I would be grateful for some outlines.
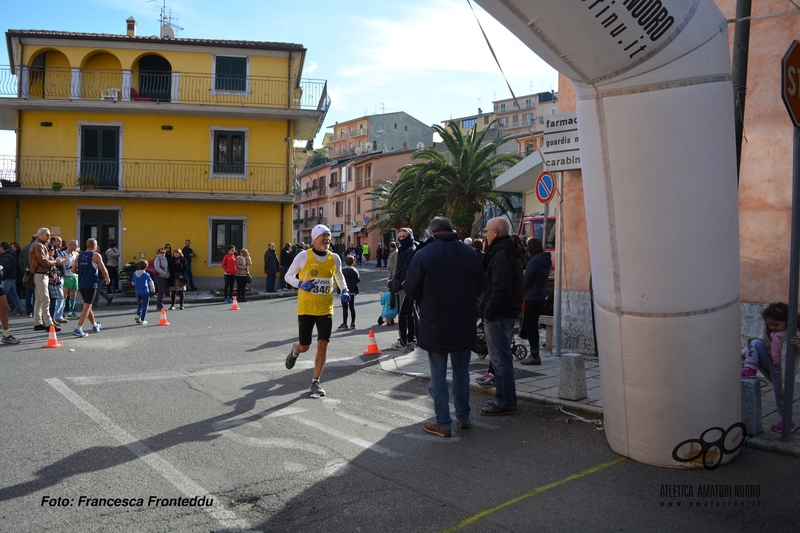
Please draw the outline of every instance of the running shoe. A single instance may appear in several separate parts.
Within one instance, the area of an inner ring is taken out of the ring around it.
[[[92,330],[94,333],[99,333],[101,328],[101,324],[97,322],[96,322],[93,327]]]
[[[311,394],[310,397],[313,398],[317,398],[324,397],[326,394],[325,390],[320,385],[319,381],[316,380],[312,382],[310,389]]]
[[[79,315],[73,312],[71,312],[66,316],[70,319],[79,319]]]
[[[85,338],[89,335],[80,328],[75,328],[73,331],[73,336]]]
[[[294,355],[294,345],[293,345],[288,356],[287,356],[285,361],[285,365],[287,369],[292,369],[294,366],[298,356]]]
[[[778,433],[782,433],[783,429],[782,421],[780,421],[776,424],[775,424],[770,428],[772,432]],[[795,424],[796,423],[792,422],[791,427],[791,432],[794,433],[796,429]]]
[[[140,324],[141,322],[141,318],[137,315],[135,318],[135,323]]]
[[[12,335],[10,334],[8,335],[3,335],[1,340],[0,338],[0,343],[7,344],[11,344],[15,345],[20,343],[21,342]]]
[[[141,320],[141,325],[146,325],[149,323],[145,320],[143,320],[142,322]]]
[[[336,329],[341,330],[347,330],[348,328],[347,324],[345,323],[343,323]]]

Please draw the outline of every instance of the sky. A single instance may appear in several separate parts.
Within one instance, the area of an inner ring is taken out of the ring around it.
[[[175,24],[184,28],[176,31],[176,37],[265,41],[301,44],[307,49],[303,79],[326,80],[332,103],[314,146],[319,149],[323,135],[333,124],[367,115],[403,111],[428,125],[492,109],[492,101],[512,96],[490,52],[467,0],[340,1],[307,0],[295,2],[268,0],[241,0],[229,3],[207,0],[169,0],[166,4]],[[159,14],[164,0],[27,0],[23,2],[3,2],[1,23],[4,30],[45,30],[125,34],[127,17],[133,16],[138,24],[137,35],[159,34]],[[557,89],[557,73],[473,2],[474,8],[516,96]],[[14,155],[14,132],[0,132],[0,155]],[[6,41],[2,39],[4,51],[0,65],[9,65]],[[221,6],[233,7],[228,13]]]

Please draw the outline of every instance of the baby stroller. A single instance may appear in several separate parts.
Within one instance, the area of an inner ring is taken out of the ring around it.
[[[483,320],[479,319],[477,323],[477,339],[472,351],[476,353],[483,360],[488,354],[488,346],[486,340],[484,331]],[[511,348],[512,352],[516,359],[521,360],[527,356],[528,352],[527,347],[522,344],[515,342],[515,338],[512,332]]]

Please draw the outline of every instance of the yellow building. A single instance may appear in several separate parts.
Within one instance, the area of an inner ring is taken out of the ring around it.
[[[0,162],[0,232],[2,239],[26,244],[38,227],[46,226],[67,240],[97,238],[103,251],[111,240],[118,242],[123,263],[153,258],[157,248],[169,242],[175,250],[190,238],[196,256],[191,266],[196,279],[222,277],[220,263],[227,244],[248,248],[255,259],[263,256],[269,242],[282,243],[292,238],[293,184],[296,166],[294,140],[312,140],[322,124],[330,102],[325,81],[301,79],[306,50],[302,45],[267,42],[174,38],[167,27],[160,38],[136,36],[136,21],[129,18],[126,34],[116,35],[52,31],[10,30],[6,33],[10,66],[0,69],[0,128],[17,131],[17,156]],[[252,273],[262,274],[258,265]]]

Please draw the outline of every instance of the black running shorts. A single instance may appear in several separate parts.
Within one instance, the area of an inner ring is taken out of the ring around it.
[[[318,316],[310,315],[298,315],[299,337],[299,345],[311,345],[313,330],[316,325],[317,331],[317,340],[329,341],[331,336],[333,319],[331,315]]]

